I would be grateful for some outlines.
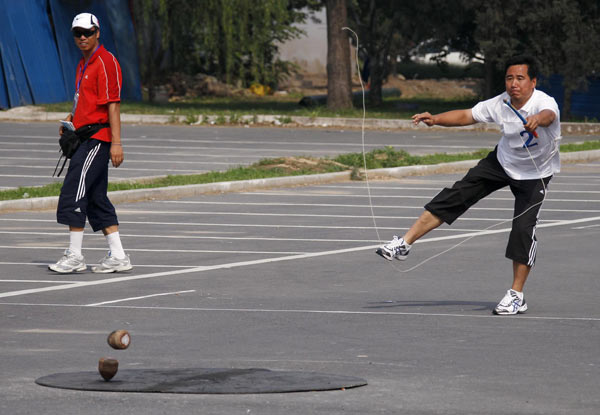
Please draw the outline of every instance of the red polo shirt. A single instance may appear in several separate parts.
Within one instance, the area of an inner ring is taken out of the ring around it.
[[[79,87],[79,98],[72,122],[76,129],[88,124],[101,123],[108,123],[108,103],[115,102],[120,102],[122,79],[121,68],[116,58],[100,44],[89,60],[86,67],[83,57],[77,68],[75,88]],[[105,128],[96,133],[93,138],[107,142],[111,142],[111,128]]]

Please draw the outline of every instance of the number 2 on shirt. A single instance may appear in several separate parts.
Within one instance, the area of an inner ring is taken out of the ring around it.
[[[538,145],[538,142],[536,142],[532,144],[531,141],[533,140],[534,136],[529,132],[525,130],[520,133],[520,134],[522,137],[527,134],[528,138],[524,144],[523,143],[523,148],[527,148],[532,147]]]

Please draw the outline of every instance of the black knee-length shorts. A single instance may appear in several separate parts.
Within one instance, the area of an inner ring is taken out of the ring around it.
[[[71,159],[60,194],[57,211],[57,222],[63,224],[83,228],[87,219],[94,232],[113,225],[118,225],[115,209],[107,196],[108,176],[108,164],[110,157],[110,143],[93,139],[89,139],[81,144]]]
[[[495,191],[509,185],[515,198],[514,211],[511,230],[506,251],[506,257],[522,264],[533,266],[536,258],[537,248],[536,226],[538,222],[540,209],[545,196],[547,186],[553,176],[541,179],[525,180],[515,180],[507,175],[497,159],[496,149],[493,150],[462,178],[450,188],[445,188],[434,197],[424,208],[448,224],[452,223],[478,201]]]

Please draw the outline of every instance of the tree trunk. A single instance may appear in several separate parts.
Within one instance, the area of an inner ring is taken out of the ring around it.
[[[341,28],[347,25],[347,11],[346,0],[326,0],[327,20],[327,39],[328,43],[327,64],[328,88],[327,107],[332,110],[348,109],[352,107],[350,53],[350,46],[347,32]]]
[[[380,56],[378,56],[373,59],[371,66],[370,79],[370,86],[368,94],[368,99],[370,107],[376,107],[381,105],[383,101],[382,96],[382,89],[385,76],[384,74],[385,70],[385,62],[381,61],[385,59]]]
[[[484,98],[486,99],[490,98],[494,96],[494,73],[495,71],[493,63],[488,60],[484,60]]]

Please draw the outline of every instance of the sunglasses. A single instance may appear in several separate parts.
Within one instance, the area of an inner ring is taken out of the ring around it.
[[[72,32],[74,37],[79,38],[83,35],[84,37],[88,38],[95,34],[98,31],[94,29],[87,29],[89,30],[81,29],[74,29]]]

